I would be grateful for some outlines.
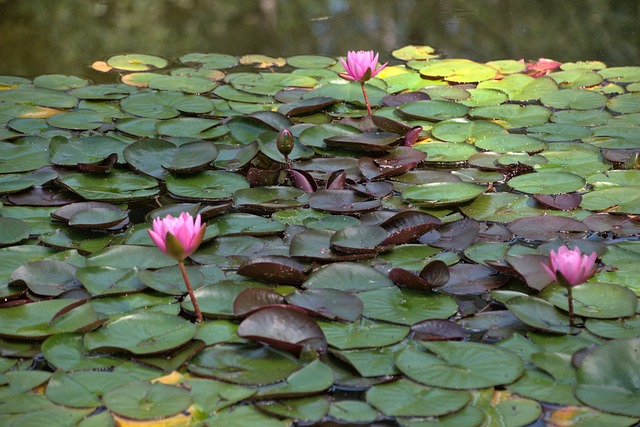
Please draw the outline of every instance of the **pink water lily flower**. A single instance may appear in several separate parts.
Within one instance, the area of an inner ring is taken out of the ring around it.
[[[565,286],[576,286],[585,282],[595,274],[596,268],[595,263],[597,256],[595,252],[588,255],[582,254],[579,248],[575,248],[571,250],[565,246],[560,246],[557,251],[551,250],[550,255],[549,265],[541,264],[551,278]],[[558,272],[562,277],[559,278]]]
[[[348,51],[346,62],[342,57],[340,60],[347,73],[339,74],[343,79],[364,83],[375,76],[386,67],[387,63],[384,64],[378,67],[378,54],[371,51]]]
[[[182,212],[179,217],[175,218],[168,214],[165,218],[157,218],[153,220],[152,229],[148,231],[150,237],[159,249],[169,256],[178,261],[183,261],[196,250],[202,241],[205,231],[206,225],[201,225],[201,218],[199,214],[195,219],[188,213]]]

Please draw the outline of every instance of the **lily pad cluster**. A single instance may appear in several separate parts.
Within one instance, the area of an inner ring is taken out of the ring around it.
[[[524,426],[530,423],[629,426],[640,421],[640,311],[637,304],[640,293],[640,67],[607,67],[604,63],[502,60],[485,63],[440,57],[430,46],[407,46],[391,53],[395,60],[366,85],[374,115],[368,115],[359,84],[339,78],[342,68],[337,58],[313,55],[278,58],[261,55],[186,54],[174,60],[139,54],[120,55],[92,64],[95,69],[113,74],[118,83],[94,85],[78,76],[45,75],[32,79],[0,75],[0,424],[9,426],[50,425],[81,426],[216,425],[261,426],[385,424],[407,426]],[[188,261],[187,272],[206,321],[193,323],[194,308],[175,262],[158,250],[147,236],[153,218],[183,213],[200,214],[208,227],[203,243]],[[561,244],[598,254],[599,270],[589,281],[572,289],[577,328],[568,323],[566,289],[554,284],[540,265]],[[278,135],[286,128],[295,139],[287,158],[278,150]]]

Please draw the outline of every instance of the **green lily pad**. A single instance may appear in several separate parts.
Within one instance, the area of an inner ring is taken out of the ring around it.
[[[8,399],[7,405],[15,408],[23,406],[24,410],[20,411],[21,415],[15,417],[12,421],[24,426],[51,424],[62,426],[69,426],[76,425],[91,413],[93,409],[86,409],[66,408],[53,405],[43,397],[44,401],[35,396],[32,398],[25,398],[25,396],[19,396],[19,399]]]
[[[212,110],[213,105],[209,99],[191,94],[185,94],[178,92],[149,92],[132,95],[122,100],[120,104],[123,110],[132,115],[145,118],[162,119],[170,119],[178,116],[182,113],[187,113],[198,114],[207,113]]]
[[[477,140],[483,138],[496,135],[505,134],[506,132],[504,128],[498,124],[486,121],[474,121],[464,118],[455,118],[435,123],[431,129],[431,134],[438,139],[449,142],[465,142],[472,143]]]
[[[201,94],[209,92],[215,88],[216,84],[208,78],[192,75],[173,75],[169,76],[165,75],[157,75],[147,83],[151,89],[170,91],[178,91],[193,94]],[[141,73],[135,73],[133,77]]]
[[[281,417],[289,417],[304,422],[317,422],[323,419],[328,414],[330,403],[328,396],[314,396],[305,398],[291,399],[286,399],[274,401],[262,401],[257,403],[256,406],[266,413],[272,414]]]
[[[89,86],[90,82],[83,78],[75,76],[58,74],[49,74],[47,75],[41,75],[35,78],[33,82],[36,86],[51,89],[64,91],[65,90]]]
[[[108,65],[119,70],[130,71],[144,71],[163,68],[167,66],[168,62],[166,59],[156,56],[140,54],[125,54],[121,55],[118,55],[111,57],[106,61]]]
[[[611,99],[607,103],[607,107],[611,110],[618,113],[627,114],[637,113],[640,112],[640,93],[628,93],[621,95],[617,96]]]
[[[246,145],[238,146],[216,144],[219,150],[219,153],[213,163],[216,167],[230,171],[237,171],[251,161],[258,152],[259,150],[259,145],[257,141],[253,141],[252,143]]]
[[[219,231],[218,235],[251,235],[255,236],[276,234],[284,231],[284,226],[281,222],[266,218],[256,215],[244,213],[229,213],[217,217],[208,222],[209,225],[217,227]]]
[[[15,270],[9,279],[10,284],[15,285],[26,285],[30,290],[36,294],[46,296],[57,296],[67,291],[82,287],[76,278],[76,274],[77,267],[64,262],[51,260],[41,260],[39,261],[34,261],[24,264]]]
[[[506,75],[503,79],[497,80],[487,80],[479,83],[477,89],[495,89],[507,93],[511,101],[534,101],[539,99],[546,94],[556,92],[558,89],[557,83],[552,79],[548,77],[540,77],[536,78],[520,73]]]
[[[139,313],[123,316],[106,323],[103,327],[98,330],[85,335],[85,348],[90,351],[99,350],[110,350],[125,351],[139,355],[152,354],[174,349],[186,343],[194,337],[198,329],[191,323],[182,318],[160,313]]]
[[[171,174],[167,175],[165,181],[169,192],[175,196],[187,200],[221,201],[230,200],[236,191],[249,188],[249,182],[242,176],[224,171],[210,171],[208,170],[185,176]]]
[[[71,109],[75,107],[79,99],[62,91],[39,88],[32,88],[26,87],[9,90],[4,90],[0,92],[0,101],[19,104],[32,105],[48,108]]]
[[[33,171],[42,167],[50,165],[49,156],[46,147],[37,143],[18,145],[0,142],[0,150],[4,162],[0,162],[0,172],[1,174],[22,172]]]
[[[409,289],[400,289],[394,287],[359,292],[358,296],[364,304],[363,316],[373,319],[386,321],[410,326],[428,319],[446,319],[457,312],[458,306],[452,297],[440,293],[420,291]]]
[[[362,291],[389,287],[394,285],[387,276],[373,268],[362,264],[346,262],[336,263],[326,265],[314,271],[302,285],[305,289],[316,289],[320,288],[335,289],[346,291]]]
[[[606,320],[594,319],[587,319],[586,326],[589,331],[594,334],[602,337],[620,339],[640,337],[640,315],[636,315],[617,319]]]
[[[23,240],[28,238],[30,233],[30,229],[28,224],[20,219],[7,217],[0,217],[0,246],[12,245],[20,242]]]
[[[478,152],[474,145],[465,142],[461,143],[430,142],[425,144],[420,143],[413,146],[416,149],[427,153],[427,157],[423,162],[430,163],[463,162],[468,160],[472,156]]]
[[[404,326],[387,324],[366,319],[362,319],[358,322],[348,323],[342,323],[319,321],[318,324],[325,335],[329,345],[338,349],[343,350],[366,348],[375,348],[387,346],[398,343],[406,338],[410,331],[408,327]]]
[[[187,384],[192,393],[191,393],[194,405],[197,410],[202,413],[213,413],[238,402],[250,397],[255,394],[256,390],[249,388],[214,380],[197,378],[187,380]]]
[[[79,163],[97,163],[103,161],[112,153],[116,153],[118,157],[122,157],[123,150],[129,145],[126,142],[115,138],[103,136],[91,136],[81,138],[68,140],[63,137],[56,137],[52,138],[49,148],[51,162],[56,165],[63,166],[75,166]]]
[[[57,369],[65,371],[98,370],[111,368],[124,362],[116,357],[104,356],[97,356],[86,351],[84,347],[84,338],[83,334],[77,333],[58,333],[45,340],[42,344],[42,352],[48,363]]]
[[[552,147],[556,149],[547,149],[542,154],[548,162],[542,163],[536,165],[535,169],[539,171],[548,170],[570,172],[584,177],[610,169],[611,165],[604,162],[600,152],[582,144],[567,144],[557,143]]]
[[[594,126],[606,124],[610,118],[610,113],[604,110],[594,109],[596,110],[563,110],[555,111],[549,118],[550,121],[557,124],[584,126]]]
[[[433,58],[438,56],[434,54],[435,50],[433,47],[424,45],[409,45],[392,51],[391,53],[394,57],[404,61],[417,60],[425,60]]]
[[[327,365],[317,359],[290,375],[283,383],[276,384],[260,390],[255,394],[261,398],[270,398],[299,397],[318,393],[327,389],[333,385],[334,379],[334,375],[332,369]]]
[[[540,101],[546,106],[559,109],[565,109],[569,108],[579,110],[591,110],[603,107],[607,101],[607,98],[603,95],[599,93],[587,90],[571,89],[565,89],[549,93],[541,97]]]
[[[291,375],[300,369],[301,365],[292,355],[268,346],[258,346],[251,344],[218,344],[206,348],[190,361],[188,369],[192,372],[202,377],[216,379],[235,384],[261,386],[283,382]]]
[[[492,119],[497,121],[508,129],[532,126],[540,125],[547,122],[552,113],[551,110],[539,105],[530,105],[522,106],[511,104],[501,104],[503,105],[479,107],[474,108],[469,111],[469,116],[473,118]]]
[[[195,64],[203,66],[206,69],[221,69],[235,67],[238,63],[238,58],[232,55],[215,53],[187,53],[179,57],[180,62],[188,65]]]
[[[551,78],[558,83],[559,86],[565,88],[579,88],[595,86],[601,83],[603,79],[601,75],[594,71],[586,69],[563,69],[562,71],[558,71],[548,74],[548,78]]]
[[[89,110],[77,109],[79,110],[54,115],[46,119],[47,123],[51,126],[63,129],[78,130],[89,130],[96,129],[105,124],[105,118],[102,114]]]
[[[522,377],[512,384],[506,387],[511,391],[525,397],[555,404],[562,405],[580,405],[580,401],[576,398],[574,393],[575,385],[575,372],[573,382],[569,382],[559,381],[547,373],[537,370],[527,370]]]
[[[624,187],[610,187],[592,191],[584,195],[580,206],[585,209],[595,211],[604,211],[622,213],[635,214],[640,213],[640,196],[636,190],[640,190],[640,187],[626,186]]]
[[[393,362],[395,354],[406,345],[401,343],[379,348],[376,347],[363,349],[341,350],[333,350],[332,353],[354,368],[360,376],[368,378],[377,377],[386,377],[401,374]]]
[[[398,107],[399,112],[411,118],[438,121],[462,117],[468,112],[469,107],[455,102],[440,100],[426,100],[422,101],[415,101],[404,104]]]
[[[180,117],[161,121],[156,123],[155,128],[159,135],[175,137],[194,138],[207,140],[220,138],[227,134],[229,130],[226,126],[222,125],[216,120],[193,117]]]
[[[598,409],[616,414],[636,417],[640,417],[640,408],[637,404],[640,397],[640,374],[637,368],[637,355],[640,350],[640,338],[633,338],[624,340],[613,340],[598,347],[587,355],[578,369],[576,395],[583,402]]]
[[[429,342],[422,344],[434,354],[412,349],[405,349],[397,354],[395,362],[399,369],[408,377],[423,384],[439,387],[458,389],[468,389],[488,387],[511,383],[520,377],[524,371],[523,361],[513,352],[486,344],[470,342],[444,342]]]
[[[175,266],[154,270],[144,270],[137,273],[136,278],[140,285],[143,284],[162,293],[170,295],[183,295],[187,293],[187,289],[180,269]],[[204,285],[205,277],[203,273],[195,267],[187,266],[185,268],[192,288],[196,289]],[[120,281],[117,282],[118,288],[121,286]],[[219,278],[224,278],[223,272]],[[81,273],[85,271],[85,269],[81,269]],[[110,292],[113,287],[109,287]]]
[[[117,415],[136,420],[151,420],[174,416],[188,409],[192,402],[191,395],[187,389],[173,385],[165,384],[159,382],[153,383],[142,381],[138,381],[115,387],[104,393],[102,400],[104,406]]]
[[[403,198],[415,205],[425,207],[436,207],[447,206],[470,201],[474,199],[486,191],[486,187],[477,184],[461,182],[440,182],[411,186],[405,189],[402,193]]]
[[[46,391],[47,397],[55,403],[71,407],[80,408],[96,408],[102,404],[98,395],[94,393],[86,386],[80,382],[76,381],[72,376],[62,371],[57,371],[52,377],[48,383]]]
[[[264,413],[262,410],[258,409],[253,405],[240,405],[229,408],[225,408],[212,414],[203,421],[213,425],[223,425],[229,427],[243,427],[249,425],[258,425],[262,427],[288,427],[292,424],[290,419],[280,419]]]
[[[422,385],[406,379],[401,379],[394,382],[373,386],[366,394],[366,401],[388,416],[409,417],[426,417],[439,416],[455,412],[463,408],[470,401],[470,394],[465,391],[446,390]]]
[[[574,302],[574,314],[590,318],[607,319],[611,319],[621,317],[628,317],[635,314],[638,306],[638,301],[633,291],[626,287],[613,284],[592,284],[586,283],[571,288]],[[554,285],[544,288],[546,289],[539,295],[556,306],[564,310],[568,309],[566,289],[558,285]]]
[[[420,74],[430,78],[441,77],[448,81],[456,83],[464,83],[479,82],[492,79],[495,77],[498,71],[493,67],[467,60],[439,60],[433,61],[425,67],[420,69]]]
[[[541,299],[522,295],[524,296],[516,296],[507,300],[505,304],[510,311],[520,320],[529,325],[542,330],[554,333],[570,333],[569,318],[557,310],[552,304]]]
[[[77,324],[72,327],[66,328],[57,327],[52,320],[62,310],[75,303],[75,300],[62,299],[60,300],[47,300],[5,308],[0,311],[0,336],[5,337],[23,339],[27,338],[36,339],[44,339],[56,333],[65,332],[72,332],[76,329],[80,329],[83,325]]]
[[[469,89],[468,91],[471,96],[467,99],[459,101],[460,103],[469,107],[478,107],[483,106],[498,105],[503,103],[508,100],[508,95],[501,91],[493,89]]]
[[[76,277],[92,296],[122,294],[140,291],[147,287],[137,278],[137,269],[127,269],[108,267],[80,267],[76,272]]]
[[[13,174],[11,173],[0,175],[0,194],[5,194],[16,193],[30,188],[36,186],[40,186],[58,177],[55,172],[41,171],[35,171],[33,172],[24,174],[24,173]]]
[[[115,170],[106,175],[102,175],[79,173],[67,175],[59,180],[65,187],[88,200],[115,201],[131,201],[148,199],[159,193],[158,183],[154,178],[138,175],[133,173],[116,171]]]
[[[360,424],[371,423],[378,419],[378,412],[373,407],[366,403],[356,400],[341,400],[332,402],[329,410],[329,414],[331,417],[341,421]]]
[[[484,150],[500,153],[519,152],[533,153],[542,151],[547,146],[544,142],[533,137],[525,135],[511,134],[505,135],[496,135],[478,139],[475,143],[475,146]]]
[[[555,171],[551,169],[548,171],[544,171],[520,175],[513,178],[508,181],[508,185],[515,190],[530,194],[561,194],[574,192],[583,188],[585,184],[585,180],[580,176],[569,172]]]

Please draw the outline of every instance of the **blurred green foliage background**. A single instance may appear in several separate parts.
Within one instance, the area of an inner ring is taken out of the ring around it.
[[[214,52],[236,54],[258,53],[279,56],[310,54],[344,55],[347,50],[374,49],[387,58],[392,49],[410,44],[429,44],[449,57],[464,57],[480,61],[508,58],[516,59],[546,57],[564,61],[597,59],[612,65],[640,65],[639,0],[288,0],[0,0],[0,74],[31,76],[49,73],[90,74],[89,64],[117,53],[143,53],[175,57],[188,52]]]

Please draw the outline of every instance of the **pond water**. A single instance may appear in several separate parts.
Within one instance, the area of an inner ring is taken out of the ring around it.
[[[92,75],[87,65],[114,54],[135,52],[161,55],[174,58],[185,52],[214,52],[234,54],[260,53],[271,55],[319,54],[340,55],[350,49],[378,50],[385,58],[393,49],[410,44],[426,44],[436,47],[448,57],[462,57],[480,61],[509,58],[551,58],[561,61],[600,60],[610,65],[634,65],[640,63],[640,33],[636,30],[640,17],[640,3],[636,0],[530,0],[461,0],[449,1],[427,0],[316,0],[312,1],[272,0],[209,1],[205,0],[105,0],[97,1],[67,0],[36,0],[24,1],[0,0],[0,74],[32,76],[49,73],[84,74],[99,79],[105,76]]]

